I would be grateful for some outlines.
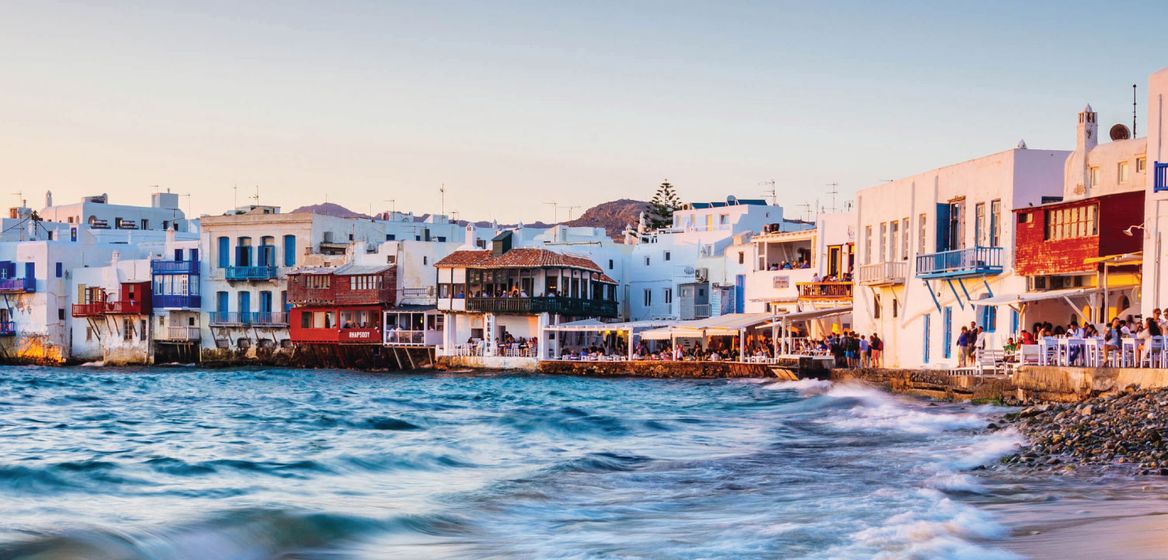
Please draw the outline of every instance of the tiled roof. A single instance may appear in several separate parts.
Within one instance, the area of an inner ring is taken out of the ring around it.
[[[610,282],[616,282],[604,275],[600,267],[587,258],[559,253],[545,249],[533,248],[514,248],[497,257],[489,250],[462,250],[454,252],[435,263],[436,267],[452,268],[457,267],[487,269],[510,268],[560,267],[575,268],[599,273]]]

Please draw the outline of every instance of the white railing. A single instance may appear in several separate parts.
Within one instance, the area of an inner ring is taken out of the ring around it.
[[[200,339],[200,328],[191,326],[168,326],[164,332],[165,336],[165,340],[178,341],[195,341]]]
[[[887,262],[864,265],[859,266],[857,279],[858,283],[864,285],[874,285],[903,284],[907,278],[908,272],[908,263],[904,261],[894,262]]]

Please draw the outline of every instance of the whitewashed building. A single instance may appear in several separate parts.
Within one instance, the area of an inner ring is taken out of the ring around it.
[[[1148,80],[1148,100],[1147,107],[1148,121],[1146,141],[1146,164],[1147,168],[1145,210],[1142,226],[1143,234],[1143,262],[1141,310],[1144,315],[1149,317],[1153,309],[1162,309],[1168,305],[1168,260],[1165,256],[1166,238],[1168,234],[1168,67],[1151,74]]]
[[[1026,290],[1026,278],[1013,274],[1012,251],[1014,244],[1013,209],[1057,200],[1062,197],[1064,168],[1069,151],[1033,150],[1020,147],[862,189],[856,196],[856,282],[853,310],[854,329],[862,335],[878,334],[885,342],[884,366],[889,367],[920,368],[952,367],[958,363],[954,346],[959,328],[975,323],[985,328],[993,338],[1000,327],[1005,331],[1016,316],[1007,308],[998,314],[999,306],[980,306],[977,301],[999,293],[1018,293]]]
[[[94,230],[144,230],[165,231],[173,229],[180,231],[188,231],[189,226],[185,215],[179,207],[179,194],[167,192],[158,192],[151,194],[151,206],[140,206],[117,204],[111,204],[107,194],[84,197],[80,202],[54,206],[51,191],[45,195],[45,207],[38,213],[45,221],[76,225],[84,224]]]

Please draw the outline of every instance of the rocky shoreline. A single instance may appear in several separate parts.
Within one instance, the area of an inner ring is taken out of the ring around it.
[[[1008,466],[1031,470],[1058,471],[1118,471],[1135,474],[1168,476],[1168,389],[1138,389],[1119,392],[1068,404],[1037,404],[1002,416],[999,421],[988,425],[991,431],[1013,427],[1027,439],[1027,444],[1017,453],[1003,458],[1002,463]]]

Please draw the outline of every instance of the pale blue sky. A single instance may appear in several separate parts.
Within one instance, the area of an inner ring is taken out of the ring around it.
[[[388,206],[424,212],[439,210],[438,186],[447,184],[447,208],[468,219],[551,219],[550,201],[585,207],[621,196],[648,198],[666,176],[687,200],[760,195],[763,181],[776,179],[781,202],[790,208],[822,196],[826,183],[839,182],[842,199],[863,186],[1012,147],[1023,137],[1032,148],[1070,149],[1074,141],[1075,114],[1089,100],[1105,125],[1130,121],[1131,83],[1144,84],[1147,74],[1168,64],[1163,3],[884,2],[161,2],[68,2],[0,0],[0,182],[7,205],[23,190],[35,207],[50,188],[59,202],[106,191],[122,202],[146,202],[150,184],[189,194],[196,214],[223,211],[232,204],[232,185],[240,185],[239,203],[259,184],[262,201],[290,208],[327,199],[363,212]]]

